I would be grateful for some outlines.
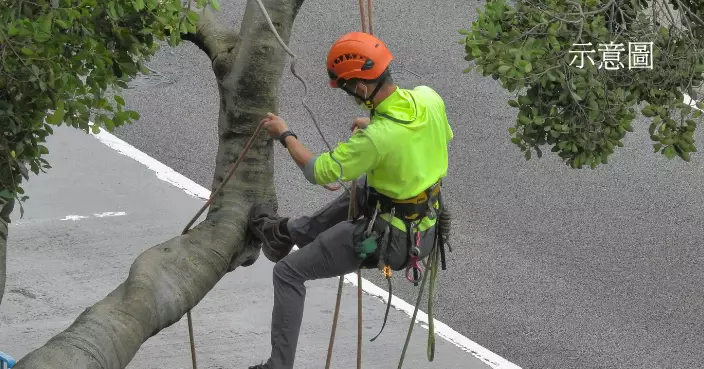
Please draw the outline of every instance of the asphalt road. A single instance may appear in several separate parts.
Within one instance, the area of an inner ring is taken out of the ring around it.
[[[437,318],[484,346],[524,368],[696,368],[704,358],[704,312],[704,252],[701,248],[704,161],[696,154],[690,164],[652,153],[645,120],[639,118],[636,129],[607,165],[595,170],[572,171],[549,152],[543,159],[526,162],[517,148],[510,143],[507,130],[515,118],[515,110],[506,104],[508,94],[492,79],[461,72],[466,65],[457,30],[471,25],[480,2],[447,1],[429,11],[428,7],[409,0],[376,0],[375,5],[375,33],[387,41],[401,66],[421,75],[421,79],[405,71],[395,76],[402,88],[426,83],[443,95],[456,136],[451,148],[450,172],[445,191],[455,213],[454,253],[449,254],[449,270],[441,273],[437,296]],[[142,113],[142,122],[119,130],[116,135],[202,185],[210,187],[216,149],[217,92],[207,58],[190,44],[174,49],[164,49],[151,64],[161,75],[140,82],[127,95],[128,105]],[[291,47],[304,62],[299,63],[299,72],[309,80],[309,101],[324,123],[324,133],[332,143],[345,137],[351,119],[364,114],[343,95],[328,88],[323,64],[327,48],[340,34],[360,28],[357,2],[349,0],[306,1],[296,22]],[[292,216],[312,211],[336,194],[309,185],[282,149],[277,147],[277,187],[282,214]],[[280,112],[302,141],[318,152],[326,149],[298,100],[302,86],[287,70],[281,89]],[[219,19],[238,27],[244,1],[224,2]],[[394,290],[407,301],[414,301],[414,289],[398,281]]]

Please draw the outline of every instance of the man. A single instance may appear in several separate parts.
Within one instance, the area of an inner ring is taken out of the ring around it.
[[[251,208],[249,229],[262,243],[262,250],[266,257],[276,263],[273,269],[274,299],[271,332],[272,354],[266,363],[253,366],[249,369],[292,369],[303,313],[306,290],[304,281],[341,276],[365,266],[376,266],[379,258],[393,270],[401,270],[429,254],[434,245],[436,217],[433,212],[438,206],[439,181],[446,176],[448,165],[448,143],[453,137],[442,98],[429,87],[419,86],[412,90],[400,89],[390,78],[388,67],[393,57],[381,40],[367,33],[353,32],[339,38],[329,50],[327,65],[331,88],[340,88],[355,98],[356,103],[371,111],[370,119],[359,118],[354,121],[353,128],[358,128],[348,141],[340,144],[330,153],[313,155],[288,128],[284,120],[270,112],[264,120],[271,138],[279,139],[311,184],[326,185],[338,180],[344,182],[356,179],[366,174],[366,182],[359,180],[355,201],[357,209],[363,210],[364,218],[347,222],[350,193],[345,193],[312,215],[293,219],[278,216],[269,204],[256,204]],[[358,246],[368,235],[365,231],[370,220],[374,218],[372,228],[376,232],[379,249],[368,257],[360,256]],[[402,205],[392,199],[421,199]],[[299,251],[290,253],[294,244],[298,245]],[[391,206],[395,215],[391,221]],[[374,215],[377,204],[380,210]]]

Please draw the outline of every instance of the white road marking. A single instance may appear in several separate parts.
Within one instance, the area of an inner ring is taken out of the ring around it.
[[[100,218],[105,217],[123,216],[127,214],[126,212],[104,212],[102,213],[96,213],[92,215],[92,216]],[[77,220],[90,218],[90,216],[72,215],[67,215],[67,216],[59,220],[70,220],[75,221]]]
[[[90,133],[103,143],[121,153],[143,164],[156,173],[158,178],[184,190],[188,194],[205,200],[209,198],[211,192],[205,188],[131,145],[102,129],[98,134]],[[521,368],[459,333],[440,321],[434,319],[436,334],[452,343],[461,349],[471,354],[494,369],[521,369]],[[388,293],[368,280],[362,278],[362,288],[365,293],[377,297],[386,302]],[[414,306],[392,294],[392,306],[412,317]],[[419,309],[416,320],[420,325],[427,329],[428,317],[426,313]],[[355,272],[345,276],[346,281],[356,286],[358,281]]]
[[[67,215],[67,216],[59,220],[70,220],[74,221],[82,219],[88,218],[87,216],[73,215]]]
[[[122,216],[126,215],[126,212],[103,212],[105,213],[100,213],[92,214],[96,217],[107,217],[118,216]]]

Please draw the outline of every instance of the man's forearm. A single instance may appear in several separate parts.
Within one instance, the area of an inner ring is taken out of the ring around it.
[[[289,153],[299,167],[299,168],[303,169],[308,161],[314,158],[314,156],[299,140],[292,136],[288,136],[285,140]]]

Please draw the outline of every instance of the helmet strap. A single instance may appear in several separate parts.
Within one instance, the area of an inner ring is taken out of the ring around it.
[[[368,108],[372,110],[374,109],[373,102],[373,100],[376,95],[384,83],[387,77],[388,76],[384,76],[378,83],[377,85],[369,97],[364,102],[367,107]]]
[[[360,95],[356,93],[356,88],[355,91],[351,91],[344,87],[344,85],[340,88],[350,95],[355,97],[364,102],[366,107],[373,111],[374,108],[373,101],[374,98],[381,88],[383,84],[386,80],[388,76],[384,76],[378,83],[372,92],[370,96],[366,97]]]

